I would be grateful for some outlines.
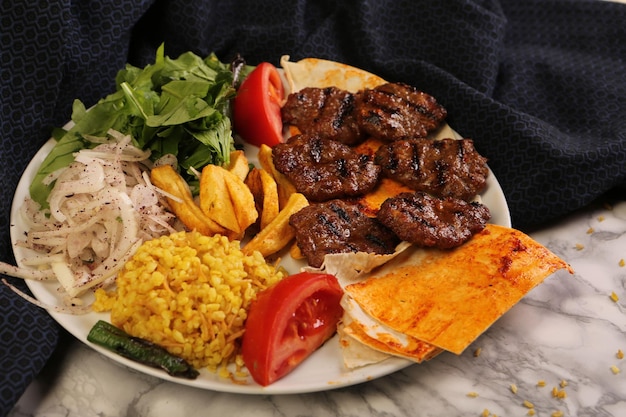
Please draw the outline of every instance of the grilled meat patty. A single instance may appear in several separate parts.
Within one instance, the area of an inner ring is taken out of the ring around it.
[[[349,145],[357,145],[369,136],[388,141],[406,138],[423,137],[440,126],[447,115],[445,108],[438,103],[435,98],[405,83],[387,83],[374,88],[362,90],[355,94],[336,87],[319,88],[315,87],[307,87],[289,95],[281,111],[284,123],[296,126],[300,131],[336,140]]]
[[[319,202],[337,198],[356,197],[371,191],[377,184],[380,173],[380,167],[374,163],[369,156],[359,154],[348,146],[334,140],[308,134],[301,134],[290,138],[288,142],[276,145],[272,148],[273,161],[276,169],[287,177],[293,184],[298,192],[306,196],[309,201]]]
[[[290,224],[296,232],[296,241],[298,246],[310,265],[314,267],[321,267],[325,254],[356,252],[364,252],[382,254],[392,253],[399,242],[398,237],[375,218],[367,216],[360,211],[359,207],[343,200],[331,200],[323,203],[312,204],[304,208],[290,217]]]
[[[388,199],[383,203],[377,214],[377,218],[381,223],[389,228],[401,239],[420,246],[431,247],[446,249],[458,246],[470,239],[474,234],[481,231],[485,226],[490,217],[489,208],[477,202],[471,202],[449,197],[441,199],[422,192],[414,193],[403,193]]]
[[[371,89],[366,89],[359,92],[356,107],[356,118],[358,125],[362,132],[378,139],[390,141],[407,138],[426,137],[428,133],[438,128],[447,115],[445,108],[438,103],[435,98],[409,85],[402,83],[388,83]]]
[[[347,91],[335,87],[321,88],[307,87],[295,93],[290,94],[281,110],[283,122],[297,127],[300,131],[336,140],[349,145],[353,145],[363,141],[357,124],[354,111],[355,95]]]
[[[453,197],[465,200],[470,200],[485,188],[488,171],[486,159],[475,150],[472,139],[450,139],[434,140],[422,138],[399,140],[385,144],[378,149],[374,158],[375,163],[382,167],[382,175],[395,180],[417,191],[424,191],[439,197]]]

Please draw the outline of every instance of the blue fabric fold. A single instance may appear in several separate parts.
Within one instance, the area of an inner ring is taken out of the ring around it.
[[[39,2],[17,2],[2,0],[0,7],[0,75],[0,162],[3,172],[0,176],[0,261],[14,263],[9,233],[11,203],[18,181],[31,158],[50,136],[52,127],[64,125],[70,118],[72,101],[76,98],[92,103],[114,89],[114,75],[125,65],[132,27],[149,6],[150,2],[79,1]],[[6,415],[47,361],[58,343],[59,327],[46,311],[34,306],[0,283],[0,416]],[[8,278],[10,282],[22,290],[28,291],[24,282]]]
[[[405,81],[434,95],[449,111],[449,123],[461,134],[474,140],[479,151],[486,156],[508,199],[514,226],[525,230],[558,218],[590,202],[608,190],[626,185],[624,169],[626,96],[626,26],[622,23],[626,8],[624,4],[595,0],[457,0],[398,2],[389,1],[319,2],[298,1],[287,3],[213,4],[192,17],[188,13],[197,6],[174,0],[155,3],[158,13],[145,15],[136,27],[131,58],[140,63],[148,62],[157,43],[163,40],[172,56],[191,48],[203,54],[214,51],[225,60],[239,52],[252,64],[265,60],[276,62],[282,54],[289,54],[293,60],[312,56],[342,61],[371,71],[391,81]],[[184,23],[195,29],[141,36],[151,27],[175,28]]]
[[[0,12],[0,56],[2,81],[0,85],[0,162],[4,172],[0,179],[0,260],[13,263],[9,232],[11,198],[23,170],[38,148],[49,138],[51,127],[63,125],[69,118],[74,97],[90,105],[113,90],[115,73],[128,62],[142,67],[153,60],[156,48],[164,42],[167,55],[174,57],[189,50],[204,56],[214,51],[225,62],[239,53],[252,65],[266,60],[277,64],[281,55],[288,54],[294,60],[311,56],[341,61],[376,73],[391,81],[405,81],[433,95],[449,110],[449,124],[466,137],[471,137],[494,171],[509,202],[514,227],[526,229],[550,222],[587,204],[607,191],[626,185],[626,5],[597,0],[428,0],[288,1],[149,0],[130,2],[65,0],[48,4],[2,0]],[[49,357],[58,340],[58,327],[46,312],[30,305],[0,284],[0,415],[6,414]]]

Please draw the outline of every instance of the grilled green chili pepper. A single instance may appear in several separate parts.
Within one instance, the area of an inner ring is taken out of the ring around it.
[[[91,328],[86,340],[115,352],[127,358],[152,367],[163,369],[171,376],[192,379],[198,378],[199,372],[183,359],[167,352],[164,348],[144,339],[131,336],[120,329],[105,321],[100,320]]]

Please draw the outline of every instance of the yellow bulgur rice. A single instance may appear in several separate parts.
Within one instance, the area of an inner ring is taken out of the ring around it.
[[[224,236],[204,236],[197,232],[180,232],[145,242],[119,273],[116,282],[116,289],[108,293],[98,289],[93,307],[97,311],[111,311],[111,323],[121,328],[131,335],[149,340],[165,348],[171,353],[180,356],[198,369],[207,368],[228,377],[227,365],[232,362],[240,363],[237,339],[243,334],[249,306],[258,291],[278,282],[286,274],[280,269],[268,264],[260,253],[256,252],[251,255],[243,255],[238,241],[230,241]]]

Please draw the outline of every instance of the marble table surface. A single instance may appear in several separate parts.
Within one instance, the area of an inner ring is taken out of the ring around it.
[[[14,417],[175,416],[384,416],[626,416],[626,360],[620,353],[626,350],[626,198],[598,202],[554,224],[528,233],[570,263],[576,273],[571,275],[563,270],[553,274],[502,317],[461,355],[445,353],[426,363],[413,365],[390,375],[356,385],[317,393],[281,395],[249,395],[214,392],[170,382],[129,369],[91,349],[68,334],[63,335],[59,348],[42,373],[30,386],[9,416]]]

